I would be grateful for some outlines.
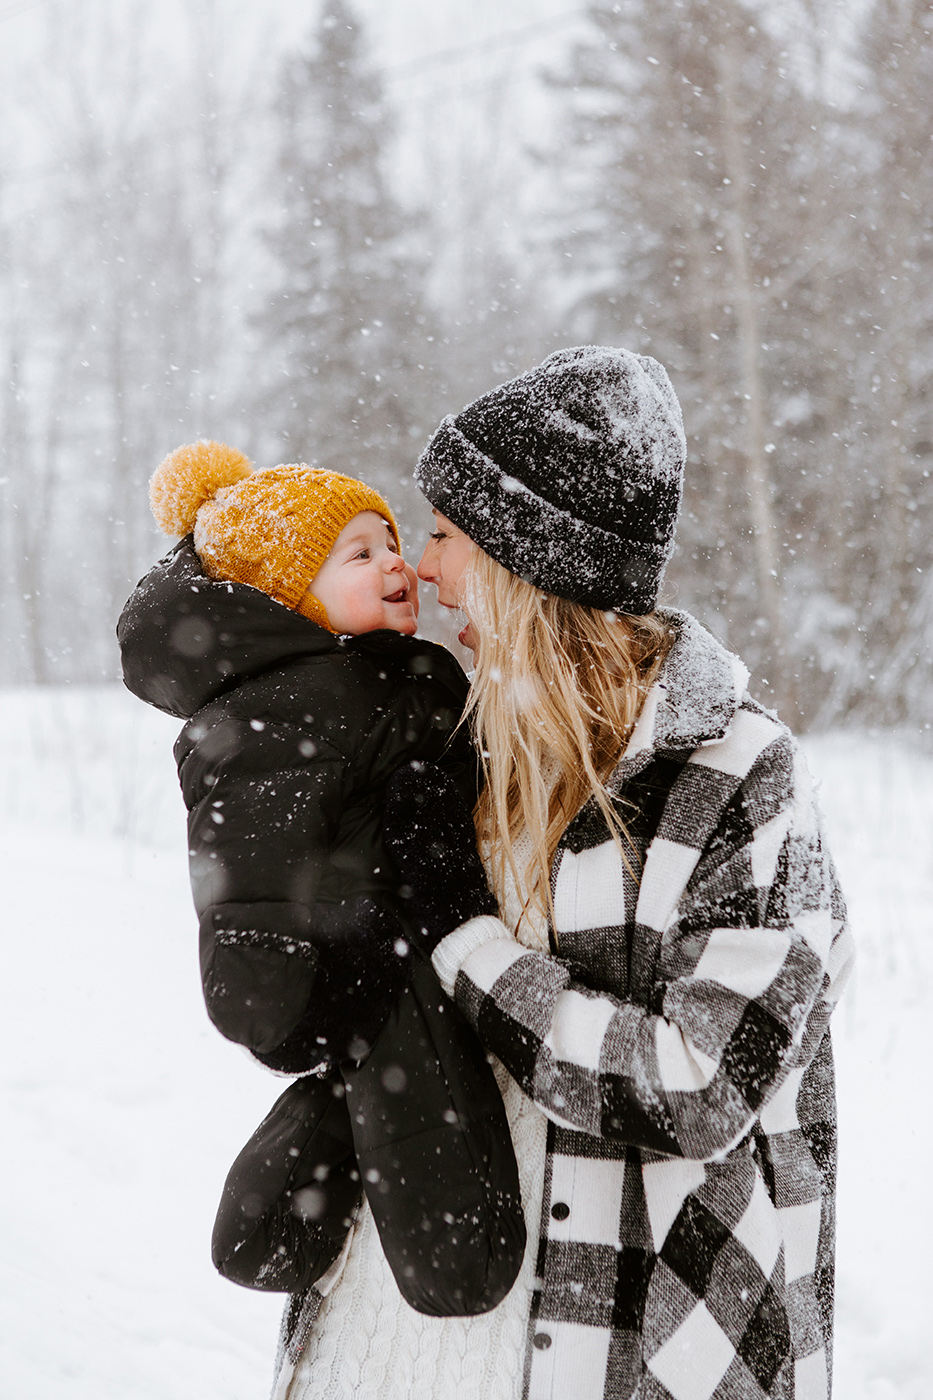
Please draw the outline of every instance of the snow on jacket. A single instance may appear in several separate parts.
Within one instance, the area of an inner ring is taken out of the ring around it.
[[[642,856],[640,880],[631,877],[594,803],[585,807],[564,833],[551,870],[555,915],[550,954],[526,949],[497,918],[474,919],[449,935],[434,953],[435,968],[483,1040],[550,1120],[536,1285],[527,1341],[523,1395],[528,1400],[760,1400],[825,1400],[830,1388],[834,1238],[835,1098],[828,1020],[848,973],[852,954],[843,905],[803,759],[787,728],[747,696],[745,668],[687,615],[672,613],[676,640],[611,784]]]
[[[205,577],[189,538],[150,571],[130,597],[118,626],[126,685],[142,700],[188,721],[174,746],[188,817],[191,881],[200,922],[202,978],[209,1014],[222,1033],[260,1053],[280,1045],[304,1013],[319,970],[319,955],[310,937],[315,903],[339,904],[348,895],[365,895],[391,912],[399,913],[397,883],[381,837],[384,783],[400,765],[414,758],[441,762],[473,804],[475,775],[472,747],[458,724],[468,686],[460,666],[443,647],[386,630],[340,639],[252,588]]]
[[[265,1249],[290,1248],[289,1168],[329,1167],[325,1228],[305,1241],[290,1265],[326,1269],[345,1229],[353,1179],[363,1178],[386,1264],[410,1307],[442,1315],[492,1308],[514,1282],[526,1245],[518,1177],[505,1111],[492,1070],[474,1034],[441,991],[430,965],[418,956],[407,988],[399,971],[405,921],[398,880],[383,843],[384,784],[401,765],[415,760],[440,763],[473,803],[477,773],[472,745],[459,724],[468,684],[453,656],[435,644],[386,630],[340,639],[255,589],[207,579],[189,543],[184,543],[141,581],[118,624],[126,683],[140,697],[188,720],[174,748],[189,819],[192,887],[200,919],[202,980],[210,1017],[225,1035],[247,1046],[271,1067],[295,1073],[321,1067],[321,1029],[329,1024],[331,1062],[340,1060],[341,1089],[328,1115],[309,1113],[308,1096],[291,1097],[270,1138],[260,1130],[238,1159],[216,1242],[221,1260],[252,1238],[238,1265],[250,1286],[282,1286]],[[392,935],[376,945],[354,921],[363,895]],[[339,1047],[356,1039],[372,1043],[363,1065],[349,1065]],[[340,939],[328,942],[329,910],[344,900],[352,912],[339,918]],[[275,1161],[275,1143],[297,1153],[294,1163]],[[241,1230],[243,1202],[258,1235]]]

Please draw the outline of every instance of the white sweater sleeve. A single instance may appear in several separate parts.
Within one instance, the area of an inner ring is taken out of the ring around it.
[[[464,923],[450,933],[437,945],[432,956],[432,962],[440,982],[446,993],[452,997],[458,973],[464,962],[482,945],[493,940],[506,939],[511,942],[515,941],[504,922],[493,915],[480,915]]]

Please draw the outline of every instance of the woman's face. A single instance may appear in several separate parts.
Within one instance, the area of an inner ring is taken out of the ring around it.
[[[453,610],[463,610],[463,580],[472,550],[472,540],[438,511],[434,509],[435,527],[417,568],[418,578],[436,585],[439,603],[444,607]],[[475,652],[477,643],[469,618],[457,637],[459,642]]]

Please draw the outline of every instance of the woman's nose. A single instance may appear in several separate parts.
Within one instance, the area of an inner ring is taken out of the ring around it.
[[[433,571],[433,558],[434,546],[432,541],[429,541],[424,550],[416,570],[419,579],[426,582],[435,582],[435,575]]]

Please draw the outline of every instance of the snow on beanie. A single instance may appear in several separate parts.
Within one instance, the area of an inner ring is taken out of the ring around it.
[[[681,409],[665,369],[650,357],[611,347],[581,346],[554,352],[538,367],[503,384],[441,423],[418,462],[415,479],[430,503],[505,568],[547,592],[591,606],[640,615],[654,610],[672,544],[680,505],[686,448]]]
[[[194,548],[208,577],[247,584],[332,631],[322,604],[306,591],[345,525],[362,511],[374,511],[387,521],[399,545],[398,527],[386,501],[368,485],[337,473],[296,463],[254,470],[243,454],[221,443],[203,441],[180,447],[166,457],[153,474],[149,488],[150,505],[157,523],[165,533],[178,537],[194,532]]]

